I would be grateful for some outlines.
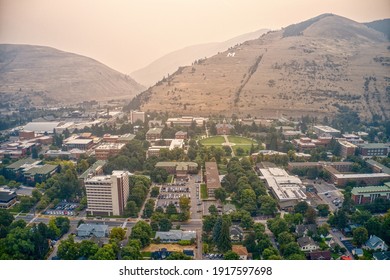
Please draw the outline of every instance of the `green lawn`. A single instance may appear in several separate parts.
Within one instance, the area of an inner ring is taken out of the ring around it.
[[[206,184],[202,184],[200,185],[201,191],[201,199],[207,199],[208,197],[207,187]]]
[[[238,136],[234,136],[230,135],[231,136],[227,136],[230,143],[233,143],[237,145],[249,145],[249,147],[252,143],[255,144],[256,144],[256,142],[250,139]]]
[[[203,139],[199,141],[202,145],[209,146],[221,146],[225,141],[224,137],[220,136],[214,136],[216,137],[211,137]]]
[[[244,151],[244,156],[250,155],[249,154],[249,153],[251,146],[249,145],[236,145],[232,147],[236,156],[237,156],[237,148],[242,148]]]

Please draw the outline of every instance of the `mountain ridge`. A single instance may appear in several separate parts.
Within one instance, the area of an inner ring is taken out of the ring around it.
[[[0,44],[0,93],[17,94],[44,93],[48,99],[54,102],[60,101],[66,104],[71,104],[90,100],[131,99],[145,88],[128,76],[114,70],[94,59],[84,56],[44,46],[17,44]]]
[[[222,42],[213,42],[188,46],[171,52],[157,59],[148,65],[129,74],[140,83],[146,86],[151,86],[165,77],[174,72],[180,67],[193,64],[192,63],[196,60],[212,56],[229,48],[239,43],[259,37],[269,30],[267,29],[260,29],[253,32],[243,34]]]
[[[215,114],[237,114],[242,116],[275,117],[282,115],[297,117],[307,114],[311,115],[332,116],[345,106],[358,112],[362,118],[371,118],[375,115],[390,118],[390,80],[388,68],[390,64],[389,46],[384,34],[352,20],[332,14],[326,14],[308,24],[293,36],[284,36],[284,29],[270,32],[255,40],[248,41],[191,66],[183,67],[175,74],[170,76],[135,98],[131,105],[146,110],[157,110],[180,114],[210,115]]]

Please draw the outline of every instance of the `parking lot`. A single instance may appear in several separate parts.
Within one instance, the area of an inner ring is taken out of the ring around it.
[[[332,184],[330,184],[322,180],[308,180],[304,182],[306,183],[304,184],[312,184],[316,190],[317,194],[317,196],[322,200],[320,201],[314,201],[318,204],[328,204],[330,208],[330,210],[334,212],[335,211],[339,208],[341,207],[343,200],[343,195],[341,191]]]
[[[48,215],[67,216],[72,216],[76,215],[76,211],[75,210],[79,205],[75,203],[59,203],[61,204],[57,204],[57,205],[55,208],[49,209],[44,213]]]
[[[163,185],[160,188],[160,193],[157,198],[157,202],[156,207],[160,206],[164,208],[166,208],[170,203],[174,204],[178,209],[179,205],[179,199],[182,197],[187,197],[191,199],[190,188],[187,183],[188,182],[177,182],[175,183]]]

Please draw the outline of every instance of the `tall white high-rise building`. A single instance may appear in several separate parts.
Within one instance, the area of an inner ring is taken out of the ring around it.
[[[107,216],[118,215],[123,215],[126,204],[129,194],[129,180],[127,171],[113,171],[111,175],[90,177],[85,179],[85,185],[87,197],[87,213],[93,215],[103,215]]]

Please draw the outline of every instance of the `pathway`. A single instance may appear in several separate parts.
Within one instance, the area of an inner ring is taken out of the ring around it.
[[[233,146],[233,144],[229,142],[228,137],[227,135],[223,135],[224,139],[225,139],[225,143],[223,143],[227,146],[229,146],[232,152],[231,156],[234,157],[235,157],[235,155],[234,150],[232,146]]]

